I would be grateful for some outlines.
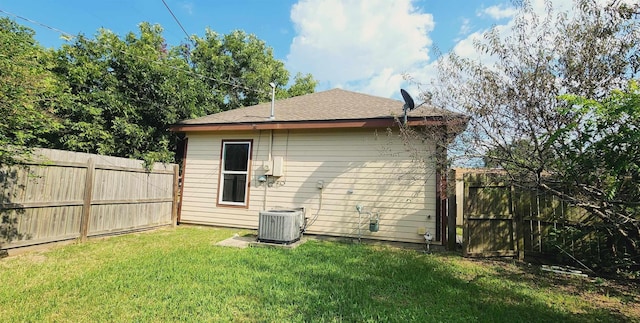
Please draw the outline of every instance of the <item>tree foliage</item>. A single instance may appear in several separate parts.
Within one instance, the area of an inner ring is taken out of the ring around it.
[[[556,155],[551,159],[549,168],[553,170],[554,180],[564,184],[569,184],[570,189],[560,190],[555,187],[541,182],[542,187],[595,215],[604,222],[610,236],[615,237],[617,241],[612,245],[623,250],[614,250],[614,255],[627,258],[631,261],[638,256],[638,249],[640,245],[640,89],[636,81],[631,81],[626,90],[613,90],[611,94],[601,99],[591,99],[568,94],[560,97],[570,104],[559,112],[569,117],[570,121],[553,134],[550,143]]]
[[[311,74],[303,74],[299,72],[294,76],[294,82],[284,93],[280,92],[276,95],[278,99],[298,96],[306,94],[313,93],[317,84],[317,82]]]
[[[56,93],[58,86],[51,72],[47,70],[47,61],[49,53],[39,46],[35,40],[33,30],[20,25],[7,18],[0,18],[0,114],[3,118],[0,122],[0,165],[12,164],[21,156],[29,153],[27,147],[39,145],[45,143],[51,134],[59,128],[59,121],[53,116],[56,104]]]
[[[303,75],[299,73],[293,78],[293,83],[287,90],[286,86],[289,81],[290,76],[283,63],[273,57],[273,50],[263,41],[252,35],[239,30],[234,31],[226,35],[220,35],[208,28],[203,39],[194,35],[195,48],[189,51],[189,46],[183,46],[183,53],[189,60],[196,72],[205,76],[205,80],[213,90],[217,106],[224,111],[240,107],[253,105],[270,100],[271,96],[270,82],[277,85],[276,98],[281,99],[313,92],[317,83],[310,74]]]
[[[25,147],[38,146],[141,159],[148,161],[172,162],[180,139],[168,130],[169,126],[182,119],[194,118],[217,112],[271,100],[271,81],[278,85],[277,97],[282,98],[314,92],[316,83],[310,75],[297,75],[288,89],[289,75],[283,63],[273,57],[272,49],[256,37],[237,30],[224,36],[207,29],[204,38],[192,37],[193,43],[171,47],[166,44],[159,25],[141,23],[138,30],[121,37],[106,29],[100,29],[93,38],[80,34],[70,42],[55,50],[45,50],[36,43],[33,31],[3,17],[0,22],[0,113],[8,117],[0,123],[0,160],[9,160]]]
[[[609,245],[612,257],[634,257],[637,265],[640,242],[637,167],[638,163],[637,142],[637,86],[631,80],[638,77],[640,69],[640,8],[638,4],[626,5],[618,1],[603,6],[588,0],[576,0],[574,12],[556,12],[550,2],[546,2],[546,12],[539,16],[528,1],[521,2],[519,13],[509,28],[493,28],[474,44],[483,60],[465,58],[452,54],[443,57],[439,63],[438,87],[431,94],[435,104],[458,110],[470,116],[470,131],[465,134],[466,156],[483,158],[489,165],[502,167],[513,185],[545,191],[586,209],[606,227],[613,243]]]
[[[194,77],[187,63],[177,54],[167,49],[159,26],[141,23],[139,34],[129,33],[122,39],[108,30],[101,29],[93,40],[80,34],[72,44],[63,45],[56,53],[54,72],[68,88],[69,100],[56,114],[64,121],[64,128],[53,145],[64,149],[135,158],[142,158],[149,161],[168,161],[172,159],[175,139],[167,130],[167,126],[181,119],[200,116],[217,111],[210,89],[199,77]]]
[[[234,31],[227,35],[222,36],[208,29],[204,38],[194,36],[195,47],[190,54],[191,62],[198,73],[206,76],[206,80],[215,94],[216,105],[223,110],[228,110],[243,106],[247,106],[270,100],[271,92],[269,85],[270,81],[279,85],[285,85],[288,81],[289,76],[282,62],[275,59],[270,48],[262,41],[253,35],[249,35],[241,31]]]

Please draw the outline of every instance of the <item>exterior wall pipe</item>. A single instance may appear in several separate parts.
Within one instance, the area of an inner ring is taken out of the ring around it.
[[[276,84],[272,82],[268,84],[272,87],[271,110],[270,120],[275,120],[275,92]]]

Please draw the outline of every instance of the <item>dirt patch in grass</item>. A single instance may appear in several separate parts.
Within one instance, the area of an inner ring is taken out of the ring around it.
[[[25,255],[25,258],[29,260],[30,262],[38,264],[40,263],[44,263],[47,259],[48,258],[44,255],[39,253],[33,253],[35,254],[31,254]]]
[[[479,263],[493,267],[504,278],[512,281],[525,283],[536,287],[553,289],[571,295],[578,295],[583,299],[599,308],[605,309],[612,313],[617,313],[629,317],[634,317],[640,319],[640,282],[636,281],[620,279],[611,279],[596,277],[584,277],[566,274],[561,274],[543,271],[540,266],[508,259],[466,259],[472,263]]]

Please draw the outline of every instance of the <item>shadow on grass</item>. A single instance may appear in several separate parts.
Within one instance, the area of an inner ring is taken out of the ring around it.
[[[518,262],[511,259],[475,259],[474,261],[485,266],[493,266],[503,279],[516,283],[526,281],[537,288],[558,291],[572,295],[581,295],[582,301],[602,302],[602,298],[612,300],[605,317],[614,318],[621,321],[630,321],[624,314],[628,314],[638,319],[637,314],[640,314],[640,296],[638,292],[640,288],[639,280],[630,280],[620,276],[607,279],[603,279],[595,276],[582,277],[571,275],[546,272],[542,270],[540,266],[532,266],[527,263]]]
[[[263,315],[269,315],[270,307],[276,308],[283,303],[290,304],[296,320],[311,321],[446,321],[482,321],[537,322],[560,321],[564,322],[605,321],[624,321],[625,317],[601,310],[586,310],[582,308],[574,313],[551,299],[520,283],[501,279],[494,275],[470,272],[443,262],[441,258],[423,254],[413,251],[397,250],[381,252],[375,248],[335,243],[328,249],[326,243],[311,242],[289,254],[278,252],[266,259],[252,258],[247,264],[261,273],[254,277],[253,286],[256,293],[250,296],[265,309]],[[295,291],[283,297],[281,288],[289,288]]]
[[[530,278],[518,280],[516,273],[492,264],[483,265],[445,255],[426,255],[417,251],[383,247],[322,241],[309,241],[295,249],[261,248],[240,249],[216,246],[215,243],[234,234],[231,230],[213,230],[196,227],[187,227],[153,234],[120,236],[93,243],[78,244],[51,252],[46,262],[9,268],[16,283],[0,282],[6,284],[0,295],[0,308],[7,308],[5,321],[53,321],[61,317],[71,321],[146,321],[332,322],[538,322],[631,321],[639,317],[627,317],[608,311],[609,307],[590,306],[570,292],[557,292],[556,286],[532,282]]]

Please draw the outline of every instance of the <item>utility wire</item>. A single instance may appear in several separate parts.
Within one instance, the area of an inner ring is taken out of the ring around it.
[[[173,12],[168,5],[165,0],[162,0],[162,1],[165,6],[176,22],[182,30],[188,39],[190,39],[190,37],[189,35],[179,20]]]
[[[180,71],[219,83],[231,86],[235,89],[240,89],[257,93],[267,93],[270,91],[259,89],[253,89],[246,86],[231,79],[228,81],[218,79],[196,72],[191,69],[184,69],[174,66],[168,65],[169,68]],[[0,9],[0,13],[2,13],[13,16],[17,18],[43,27],[59,33],[62,35],[65,40],[70,40],[77,37],[62,30],[40,22],[15,14]],[[115,51],[150,62],[160,63],[156,60],[150,60],[144,57],[130,53],[123,49],[118,49]],[[188,36],[186,32],[183,27],[184,32]]]
[[[249,88],[236,82],[228,82],[217,79],[201,74],[189,69],[184,69],[177,67],[168,65],[166,66],[177,71],[182,71],[192,75],[211,80],[215,82],[229,85],[235,88],[261,93],[267,93],[270,91]],[[62,30],[34,20],[0,9],[0,13],[12,16],[30,23],[35,24],[61,34],[64,39],[68,41],[77,37]],[[152,60],[138,55],[132,54],[123,49],[116,50],[126,55],[127,55],[151,62],[160,63],[156,60]],[[185,34],[189,38],[188,34],[173,13],[164,0],[162,0],[165,5]],[[145,100],[141,100],[140,98],[129,97],[128,99],[140,103],[150,103]],[[93,154],[108,164],[115,165],[101,155],[97,154]],[[84,88],[89,89],[91,88],[87,85],[75,83],[73,85]],[[163,188],[153,184],[149,184],[154,187],[154,189],[163,191],[168,188]],[[134,177],[142,178],[142,175],[134,174]],[[0,56],[5,57],[7,56],[0,54]]]
[[[67,40],[75,38],[76,37],[71,34],[63,31],[59,29],[31,19],[15,14],[0,9],[0,12],[9,15],[13,16],[19,19],[24,20],[31,23],[39,25],[43,27],[59,33]]]
[[[259,89],[250,88],[240,83],[231,81],[225,81],[201,74],[191,69],[182,68],[170,65],[165,66],[176,71],[181,71],[194,76],[213,81],[219,84],[224,84],[232,86],[235,89],[240,89],[257,93],[270,93],[270,91]],[[0,9],[0,12],[10,15],[28,22],[33,23],[62,34],[68,41],[76,37],[57,28],[17,15],[5,11]],[[158,64],[160,64],[159,60],[154,60],[130,53],[123,49],[117,49],[116,52],[119,52],[125,55],[129,55],[132,57],[136,57],[141,60]],[[134,102],[148,104],[149,101],[134,97],[128,97],[128,99]],[[92,88],[84,84],[74,83],[70,83],[70,85],[85,89],[91,90]],[[243,122],[236,120],[232,120],[226,119],[227,122],[235,124],[244,124]],[[0,54],[0,57],[7,57],[7,56]]]

